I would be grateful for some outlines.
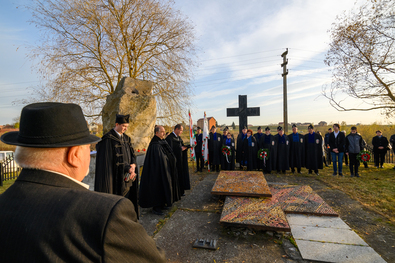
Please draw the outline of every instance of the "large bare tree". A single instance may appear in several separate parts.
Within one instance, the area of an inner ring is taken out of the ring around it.
[[[165,0],[34,0],[27,8],[32,11],[33,17],[31,22],[41,29],[42,35],[42,41],[37,45],[31,47],[31,58],[40,62],[35,66],[44,79],[45,84],[35,88],[40,100],[72,102],[82,105],[87,116],[99,115],[105,102],[105,98],[115,90],[122,77],[129,77],[151,81],[155,82],[153,94],[157,99],[158,111],[158,117],[165,121],[179,121],[183,116],[181,109],[185,108],[191,104],[189,98],[192,93],[189,83],[192,77],[191,69],[195,66],[194,31],[192,23],[178,11],[174,7],[174,2]]]
[[[338,16],[330,31],[331,40],[330,49],[327,53],[325,63],[332,67],[332,84],[328,87],[323,88],[324,95],[329,99],[332,106],[341,111],[359,110],[366,111],[370,110],[381,109],[384,114],[391,116],[395,111],[395,91],[394,87],[395,79],[395,1],[389,0],[373,0],[353,10],[348,14],[344,13],[342,16]],[[353,98],[360,99],[361,103],[356,107],[349,104],[346,99],[349,95]]]

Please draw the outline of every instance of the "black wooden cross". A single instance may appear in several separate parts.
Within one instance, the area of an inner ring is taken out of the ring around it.
[[[260,107],[248,108],[247,107],[247,95],[239,95],[239,108],[227,108],[227,117],[233,117],[238,116],[239,118],[239,133],[241,133],[243,128],[243,127],[248,125],[247,121],[247,117],[250,116],[260,116]]]

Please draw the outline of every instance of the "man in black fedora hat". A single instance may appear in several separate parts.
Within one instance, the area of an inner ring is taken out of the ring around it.
[[[89,191],[87,185],[80,183],[88,172],[90,160],[90,144],[99,141],[98,137],[90,135],[81,109],[78,105],[48,102],[31,104],[22,109],[19,131],[6,133],[0,137],[2,142],[17,146],[15,155],[16,161],[23,169],[15,183],[0,195],[0,262],[166,262],[163,253],[158,250],[153,239],[148,236],[144,229],[137,221],[136,214],[130,201],[122,197]]]
[[[132,201],[138,218],[139,216],[137,199],[138,189],[138,176],[136,173],[136,159],[130,137],[125,133],[129,125],[129,115],[124,115],[116,114],[115,127],[105,134],[96,146],[97,152],[96,164],[95,181],[94,189],[95,191],[119,195],[126,197]]]

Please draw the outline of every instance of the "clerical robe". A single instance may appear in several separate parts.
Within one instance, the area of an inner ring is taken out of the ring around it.
[[[137,216],[139,216],[137,200],[138,192],[139,175],[137,174],[135,180],[124,181],[124,176],[128,173],[131,164],[136,164],[136,159],[130,138],[125,134],[123,134],[121,139],[115,130],[113,128],[103,136],[101,141],[96,146],[97,153],[96,156],[96,163],[94,191],[124,196],[131,200],[134,206]],[[134,171],[137,173],[137,169]]]
[[[225,155],[222,155],[222,162],[221,169],[224,170],[234,170],[235,168],[235,146],[234,139],[232,138],[228,139],[227,137],[226,140],[223,141],[223,146],[226,146],[230,151],[231,155],[226,157]]]
[[[262,137],[263,138],[264,133],[257,133],[253,135],[255,137],[258,147],[258,149],[259,151],[259,147],[260,143]],[[263,169],[263,162],[261,162],[261,161],[258,157],[257,155],[257,162],[256,160],[257,165],[257,169]]]
[[[305,155],[304,139],[303,135],[302,135],[298,133],[290,133],[292,134],[288,135],[290,147],[290,151],[289,164],[292,169],[293,169],[297,168],[298,172],[304,165]]]
[[[304,135],[305,147],[305,165],[306,169],[317,171],[319,169],[323,169],[323,161],[322,156],[323,158],[322,145],[322,136],[314,132],[311,134],[309,133]]]
[[[139,202],[140,206],[145,208],[161,206],[171,206],[173,202],[180,200],[180,187],[178,181],[178,176],[176,164],[176,158],[169,144],[155,135],[152,139],[148,147],[144,163],[144,167],[142,171],[139,194]]]
[[[264,134],[261,138],[258,145],[259,149],[267,149],[269,152],[268,158],[265,159],[267,160],[260,160],[258,161],[262,163],[263,171],[265,173],[271,173],[272,169],[276,169],[277,149],[277,140],[276,142],[274,136],[270,134],[268,135]]]
[[[247,170],[250,171],[255,170],[257,166],[256,162],[257,158],[257,152],[258,146],[255,137],[251,136],[245,138],[242,143],[242,150],[244,166],[245,165],[247,166]]]
[[[289,140],[288,136],[284,134],[281,137],[278,133],[274,136],[275,138],[276,143],[277,141],[277,154],[276,167],[277,171],[284,171],[289,170]]]
[[[182,146],[185,146],[181,137],[177,136],[172,132],[165,139],[170,146],[176,158],[176,164],[178,176],[178,181],[180,193],[180,195],[183,195],[185,191],[190,189],[190,182],[188,164],[187,150],[182,151]]]
[[[214,133],[210,132],[208,141],[209,159],[210,165],[217,166],[221,165],[222,153],[222,135],[219,133]]]
[[[237,138],[236,153],[236,162],[241,164],[242,165],[243,158],[242,149],[242,144],[243,140],[247,137],[247,134],[240,133]]]

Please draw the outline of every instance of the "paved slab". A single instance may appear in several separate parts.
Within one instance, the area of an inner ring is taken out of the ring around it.
[[[274,238],[263,234],[255,234],[246,230],[242,230],[236,233],[220,225],[219,221],[220,215],[216,213],[198,212],[193,211],[177,210],[165,225],[155,236],[156,244],[165,250],[168,262],[195,262],[199,263],[214,262],[222,262],[237,263],[244,262],[261,263],[284,262],[294,262],[285,260],[286,255],[282,246],[273,242]],[[218,249],[214,250],[195,248],[191,247],[196,239],[218,239]]]
[[[375,262],[386,262],[373,249],[343,222],[340,218],[287,214],[287,218],[290,226],[292,234],[297,244],[303,259],[330,262],[364,262],[368,263]]]
[[[281,208],[281,207],[275,199],[267,198],[241,197],[233,197],[227,196],[225,202],[220,221],[223,223],[239,226],[249,227],[257,229],[290,232],[290,228],[284,213]]]
[[[296,240],[298,247],[303,259],[310,260],[329,262],[337,262],[360,263],[386,263],[371,247],[350,245],[339,244],[318,242],[307,241],[301,240]]]
[[[252,171],[221,171],[212,189],[211,193],[217,195],[235,196],[254,197],[271,197],[272,195],[268,185],[262,172]]]

